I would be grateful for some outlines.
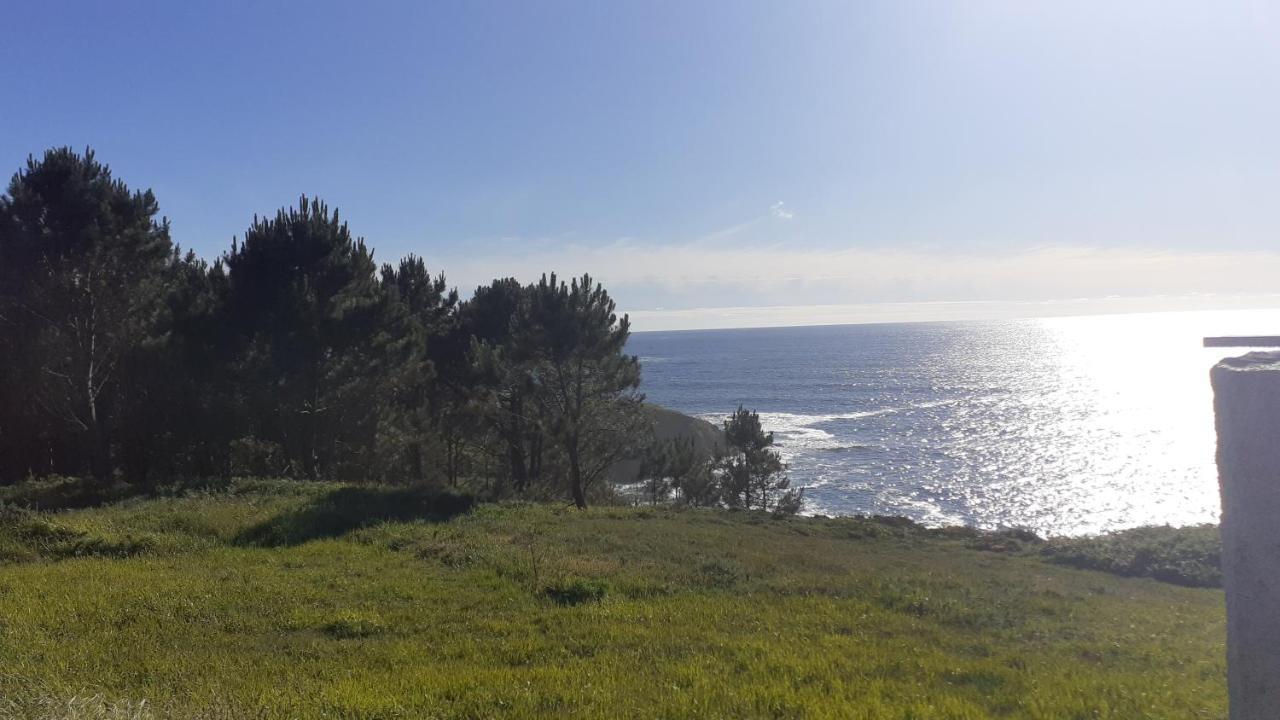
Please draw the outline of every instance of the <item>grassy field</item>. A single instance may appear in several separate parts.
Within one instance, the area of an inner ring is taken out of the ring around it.
[[[353,718],[624,717],[651,718],[1226,718],[1222,592],[1052,565],[1017,540],[959,529],[934,531],[891,520],[776,518],[755,514],[673,509],[601,508],[583,512],[548,505],[468,506],[464,499],[406,491],[321,484],[242,482],[223,492],[172,498],[126,500],[106,507],[42,514],[0,509],[0,718]]]

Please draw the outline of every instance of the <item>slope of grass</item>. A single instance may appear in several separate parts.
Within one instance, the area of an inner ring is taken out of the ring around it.
[[[969,530],[932,531],[888,520],[774,518],[762,515],[691,510],[603,508],[582,512],[549,505],[465,506],[457,497],[320,484],[257,483],[206,495],[146,500],[46,515],[9,510],[0,514],[0,692],[0,718],[371,718],[606,717],[949,718],[1225,718],[1222,593],[1056,566],[1012,545],[987,542]],[[127,552],[67,552],[60,542],[115,547],[133,541]]]

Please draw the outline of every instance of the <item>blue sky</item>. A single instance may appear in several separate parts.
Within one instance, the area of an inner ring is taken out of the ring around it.
[[[644,328],[850,320],[1057,312],[1059,307],[1121,307],[1131,298],[1163,297],[1169,306],[1265,303],[1280,273],[1280,6],[1270,2],[730,2],[597,2],[19,3],[7,8],[0,32],[0,170],[54,145],[92,146],[131,186],[154,188],[179,242],[212,259],[258,214],[269,213],[307,192],[335,204],[384,262],[415,251],[465,290],[496,275],[593,272]]]

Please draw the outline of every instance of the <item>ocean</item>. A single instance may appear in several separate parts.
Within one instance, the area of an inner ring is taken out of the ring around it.
[[[806,514],[897,514],[931,524],[966,524],[984,528],[1026,528],[1048,536],[1095,533],[1143,525],[1217,522],[1219,512],[1209,368],[1220,358],[1246,350],[1201,347],[1203,336],[1280,333],[1280,310],[1135,314],[1002,321],[857,325],[634,333],[627,348],[642,360],[642,389],[649,401],[719,423],[739,404],[757,411],[788,465],[793,486],[805,487]]]

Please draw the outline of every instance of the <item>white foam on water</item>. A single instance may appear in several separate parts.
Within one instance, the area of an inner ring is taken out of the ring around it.
[[[835,451],[864,449],[869,446],[856,443],[841,442],[834,434],[815,425],[836,421],[861,419],[941,406],[957,402],[952,400],[926,402],[910,405],[844,413],[814,414],[805,414],[778,412],[760,412],[759,416],[764,430],[774,433],[776,446],[786,462],[803,453],[813,451]],[[720,426],[728,415],[707,413],[698,417]]]
[[[841,438],[820,426],[826,423],[864,419],[984,400],[988,397],[928,401],[912,404],[841,413],[808,413],[758,412],[763,430],[774,433],[776,449],[787,464],[795,466],[798,460],[818,454],[851,452],[872,449],[876,446]],[[939,526],[966,522],[963,516],[948,512],[935,502],[912,491],[896,492],[886,489],[872,493],[876,499],[868,512],[904,516],[929,526]],[[805,458],[806,479],[800,483],[793,480],[793,488],[817,489],[830,485],[838,486],[848,482],[848,469],[836,466],[824,469]],[[807,495],[801,512],[805,515],[824,514],[841,514],[839,502],[828,505],[812,495]],[[721,427],[728,414],[705,413],[697,416]]]
[[[831,432],[812,426],[844,417],[835,415],[808,415],[789,413],[765,413],[759,413],[762,427],[765,431],[774,433],[776,447],[783,457],[784,461],[788,461],[800,453],[809,450],[839,449],[841,445]],[[716,414],[704,414],[699,417],[719,426],[726,416]]]
[[[889,508],[889,514],[906,516],[926,526],[935,527],[964,524],[966,519],[961,515],[947,512],[940,506],[931,500],[912,494],[891,493],[886,491],[879,494],[877,498]]]
[[[815,414],[807,414],[776,412],[762,412],[758,413],[766,430],[778,432],[797,427],[805,427],[815,424],[839,420],[859,419],[915,410],[932,408],[985,399],[986,398],[969,398],[963,400],[955,399],[928,401],[906,405],[843,413]],[[730,413],[704,413],[697,416],[719,426],[728,417]]]

